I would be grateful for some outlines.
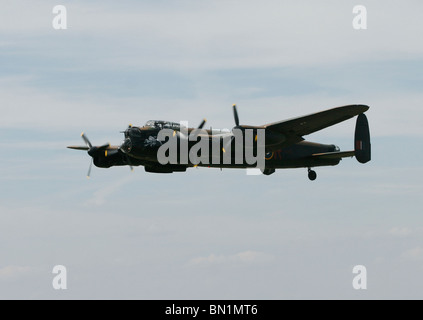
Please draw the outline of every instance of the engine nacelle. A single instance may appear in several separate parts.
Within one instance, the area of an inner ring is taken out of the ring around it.
[[[275,169],[273,168],[264,168],[266,169],[262,170],[262,173],[265,175],[270,175],[274,173],[275,173]]]
[[[109,168],[113,166],[121,166],[126,164],[123,157],[120,153],[116,153],[110,156],[105,154],[106,153],[99,152],[99,154],[94,157],[94,162],[95,166],[102,168]]]

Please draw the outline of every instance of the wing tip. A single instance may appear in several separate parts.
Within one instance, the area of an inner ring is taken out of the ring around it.
[[[82,150],[86,151],[90,149],[89,148],[85,146],[67,146],[68,149],[78,150]]]
[[[369,110],[370,107],[368,105],[360,104],[356,106],[358,107],[362,110],[362,114],[363,113]]]
[[[367,105],[361,104],[352,104],[350,105],[346,105],[339,107],[335,108],[333,109],[343,110],[348,114],[348,113],[352,116],[358,115],[364,113],[370,109],[371,108]],[[334,110],[332,109],[328,109],[330,110],[325,110],[328,111]]]

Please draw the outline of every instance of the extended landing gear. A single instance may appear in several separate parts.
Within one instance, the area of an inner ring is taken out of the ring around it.
[[[271,168],[267,168],[265,169],[261,172],[265,175],[270,175],[274,173],[275,171],[275,169]]]
[[[314,171],[310,169],[312,168],[308,168],[308,178],[312,181],[316,180],[317,176],[317,173]]]

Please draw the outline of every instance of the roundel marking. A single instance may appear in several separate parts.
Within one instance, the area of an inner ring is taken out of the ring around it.
[[[269,152],[265,154],[265,160],[269,160],[273,158],[274,154],[274,152]]]

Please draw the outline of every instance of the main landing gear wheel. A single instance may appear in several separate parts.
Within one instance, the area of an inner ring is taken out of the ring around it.
[[[317,176],[317,173],[309,168],[308,171],[308,178],[312,181],[316,180]]]

